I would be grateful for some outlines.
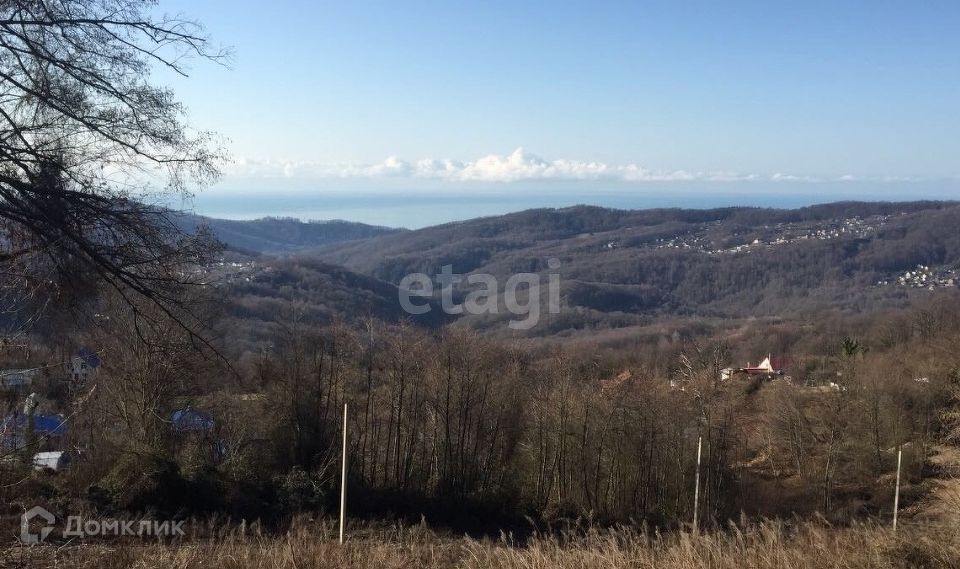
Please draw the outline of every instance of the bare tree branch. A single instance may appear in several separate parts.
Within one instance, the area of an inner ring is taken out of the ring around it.
[[[194,132],[186,125],[184,109],[169,90],[149,83],[150,69],[160,64],[186,76],[183,60],[190,55],[224,64],[230,53],[212,45],[199,24],[180,17],[153,17],[153,0],[0,0],[0,270],[0,289],[24,292],[23,305],[45,306],[52,300],[104,284],[117,290],[139,314],[141,300],[157,305],[160,312],[184,327],[196,326],[182,302],[183,288],[198,285],[197,270],[215,241],[207,234],[186,235],[163,209],[145,203],[151,181],[163,181],[159,195],[189,195],[191,189],[215,180],[223,154],[211,133]]]

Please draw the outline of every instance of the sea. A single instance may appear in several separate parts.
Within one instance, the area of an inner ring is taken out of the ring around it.
[[[604,189],[548,191],[502,187],[495,190],[473,191],[469,189],[437,191],[400,190],[396,191],[306,191],[288,192],[268,190],[232,192],[226,189],[216,188],[195,194],[191,199],[180,203],[179,208],[209,217],[228,219],[253,219],[270,216],[295,218],[306,221],[332,220],[336,219],[390,227],[418,228],[480,217],[498,215],[535,208],[562,208],[580,205],[588,205],[619,209],[688,208],[700,209],[737,206],[788,209],[838,201],[960,200],[960,192],[955,185],[910,187],[840,185],[827,187],[800,184],[763,191],[733,191],[723,188],[646,188],[642,190]]]

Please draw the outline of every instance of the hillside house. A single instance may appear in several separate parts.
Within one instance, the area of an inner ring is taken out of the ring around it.
[[[756,366],[753,366],[748,362],[747,366],[740,371],[749,375],[772,375],[778,373],[771,362],[771,356],[769,355]]]
[[[34,415],[33,420],[33,438],[40,441],[35,448],[40,449],[54,450],[61,447],[66,433],[66,426],[64,418],[59,415]],[[0,420],[0,450],[9,452],[24,448],[28,443],[27,415],[20,413],[13,413]]]
[[[784,374],[785,359],[778,360],[769,355],[756,365],[752,365],[749,361],[745,367],[737,368],[725,368],[721,370],[721,380],[725,381],[733,378],[737,376],[755,376],[772,378]]]
[[[227,455],[228,449],[226,442],[214,434],[216,423],[212,415],[204,411],[188,407],[176,410],[170,414],[171,431],[174,435],[173,445],[176,453],[191,448],[202,448],[212,460],[216,462],[222,461]]]
[[[38,369],[8,369],[0,371],[0,388],[7,390],[14,390],[28,387],[33,384],[34,379],[38,372]]]
[[[46,470],[59,471],[64,469],[70,464],[71,460],[69,453],[62,451],[46,451],[37,453],[33,457],[32,463],[35,470]]]
[[[212,431],[215,425],[215,421],[211,415],[203,411],[187,407],[187,408],[176,410],[171,413],[170,419],[171,429],[177,433],[204,433]]]
[[[625,385],[631,380],[633,376],[631,370],[625,369],[615,377],[610,379],[603,379],[599,381],[601,392],[606,393],[619,388]]]
[[[87,348],[81,348],[75,356],[73,356],[67,366],[68,379],[75,383],[84,383],[95,374],[100,365],[100,359],[96,352]]]

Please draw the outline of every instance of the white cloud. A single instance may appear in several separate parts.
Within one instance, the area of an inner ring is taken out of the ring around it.
[[[813,176],[800,176],[782,173],[776,173],[769,177],[771,181],[798,182],[816,182],[821,181],[821,179]]]
[[[548,160],[518,148],[508,155],[491,154],[472,161],[460,161],[445,159],[423,159],[412,162],[392,156],[377,164],[350,163],[332,164],[327,163],[268,161],[240,159],[227,169],[227,174],[240,177],[262,178],[279,177],[306,179],[356,179],[399,178],[461,182],[507,183],[520,181],[557,180],[609,181],[633,183],[654,182],[738,182],[759,181],[782,182],[820,182],[823,178],[779,173],[768,175],[720,171],[696,172],[681,170],[657,170],[645,168],[634,163],[622,165],[609,164],[601,162],[560,159]],[[834,181],[851,181],[861,179],[851,176],[842,176]]]

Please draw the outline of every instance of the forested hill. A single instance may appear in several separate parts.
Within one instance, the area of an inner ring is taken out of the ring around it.
[[[545,272],[547,259],[555,257],[561,261],[563,305],[569,308],[540,333],[600,324],[630,324],[630,315],[752,316],[783,315],[817,309],[854,309],[905,305],[912,296],[943,288],[956,288],[960,263],[960,202],[867,203],[843,202],[790,210],[753,208],[620,210],[583,206],[560,209],[540,209],[449,224],[338,245],[312,254],[324,260],[394,283],[410,272],[438,273],[442,265],[452,264],[455,273],[485,272],[497,276],[501,284],[514,272]]]
[[[246,253],[283,254],[355,240],[396,233],[402,230],[340,220],[322,221],[303,221],[292,218],[266,217],[253,220],[229,220],[183,214],[177,217],[178,224],[185,230],[191,232],[201,225],[209,227],[221,242],[229,249]]]

